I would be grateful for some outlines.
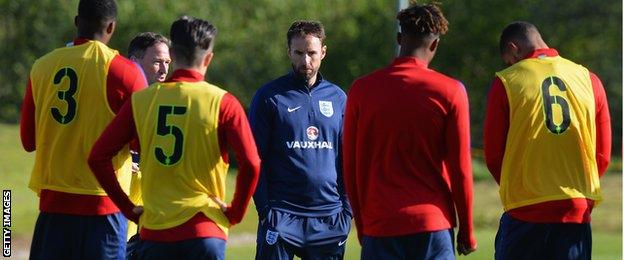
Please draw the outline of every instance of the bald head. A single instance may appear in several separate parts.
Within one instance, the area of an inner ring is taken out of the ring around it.
[[[536,26],[530,23],[522,21],[514,22],[506,26],[500,37],[500,50],[504,61],[508,64],[513,64],[521,60],[536,49],[549,48],[543,40]]]

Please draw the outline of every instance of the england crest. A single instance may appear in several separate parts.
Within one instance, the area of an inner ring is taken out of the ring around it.
[[[265,238],[268,245],[274,245],[277,241],[279,233],[275,231],[267,230],[266,236]]]
[[[319,101],[319,108],[321,113],[327,117],[331,117],[334,113],[333,106],[331,101]]]

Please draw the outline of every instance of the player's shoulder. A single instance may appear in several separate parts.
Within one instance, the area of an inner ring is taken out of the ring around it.
[[[57,48],[43,55],[36,59],[33,65],[33,68],[38,66],[42,66],[42,64],[45,64],[50,61],[57,60],[58,60],[59,57],[63,55],[63,53],[67,51],[67,47],[60,47],[62,48]]]
[[[271,80],[263,85],[259,88],[258,89],[254,95],[254,100],[265,99],[270,98],[276,95],[277,94],[287,86],[289,81],[288,74],[287,74]]]
[[[465,90],[465,87],[463,83],[459,80],[453,77],[432,69],[428,69],[429,75],[426,76],[430,78],[430,80],[434,82],[441,87],[450,89],[452,91],[461,90]]]
[[[335,95],[341,99],[346,99],[346,94],[342,88],[336,84],[324,78],[323,78],[321,87],[326,90],[332,92],[333,95]]]
[[[575,67],[581,70],[586,71],[589,73],[589,69],[583,65],[574,61],[568,59],[560,56],[557,56],[561,61],[569,66],[574,67]]]
[[[219,85],[215,84],[205,81],[201,81],[197,83],[204,85],[205,87],[199,89],[203,89],[206,92],[211,94],[212,95],[217,95],[223,97],[223,96],[228,94],[229,92]]]
[[[130,71],[128,72],[141,74],[142,72],[138,65],[133,61],[128,58],[125,57],[118,53],[116,53],[113,57],[110,66],[112,67],[116,67],[120,68],[124,70],[128,70]]]
[[[129,59],[118,53],[114,56],[113,57],[114,61],[119,63],[125,66],[129,66],[136,67],[136,63]]]
[[[433,78],[437,81],[444,84],[456,85],[461,83],[459,80],[451,76],[438,71],[433,69],[428,69],[429,74],[428,76]]]
[[[354,82],[354,83],[361,84],[367,84],[367,83],[375,81],[382,77],[385,77],[388,73],[388,67],[384,67],[382,68],[378,68],[371,72],[363,75],[357,78]]]
[[[353,81],[348,91],[349,98],[356,96],[360,93],[364,93],[370,87],[375,87],[379,85],[378,82],[385,82],[387,77],[389,77],[390,71],[390,66],[385,66],[387,67],[378,68],[373,71],[358,77]]]
[[[386,69],[384,68],[379,68],[371,72],[360,76],[355,79],[352,83],[349,89],[349,95],[370,84],[375,84],[372,82],[376,82],[382,76],[382,72]]]

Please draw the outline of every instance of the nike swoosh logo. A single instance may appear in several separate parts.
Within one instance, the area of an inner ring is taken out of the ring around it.
[[[293,112],[299,109],[300,108],[302,107],[300,106],[298,106],[294,108],[287,108],[287,111],[290,112],[288,113]]]
[[[346,240],[339,242],[338,245],[339,246],[345,245],[344,244],[348,241]]]

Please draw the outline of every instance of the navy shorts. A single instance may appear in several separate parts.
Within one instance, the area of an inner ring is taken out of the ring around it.
[[[257,242],[256,259],[262,260],[287,259],[292,259],[295,255],[303,259],[343,259],[346,241],[350,230],[351,220],[351,216],[344,211],[335,214],[330,216],[318,217],[307,217],[299,216],[277,210],[271,209],[268,213],[266,219],[259,224]]]
[[[371,259],[429,259],[434,260],[455,259],[454,248],[454,234],[452,229],[439,231],[419,233],[401,236],[383,237],[379,237],[363,236],[362,243],[361,259],[366,260]]]
[[[514,218],[505,213],[501,217],[499,229],[496,236],[495,245],[495,259],[591,259],[592,236],[590,224],[544,223],[531,223],[522,221]]]
[[[40,212],[36,223],[31,246],[30,259],[125,259],[127,229],[127,219],[120,213],[98,216],[83,216]]]
[[[217,260],[221,260],[225,259],[225,253],[226,241],[219,238],[197,238],[174,242],[159,242],[143,240],[140,240],[136,254],[136,259],[144,260],[175,259],[196,259]]]

